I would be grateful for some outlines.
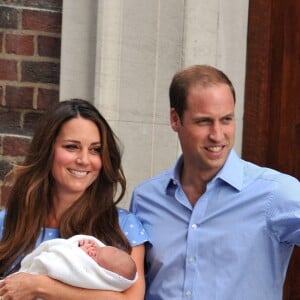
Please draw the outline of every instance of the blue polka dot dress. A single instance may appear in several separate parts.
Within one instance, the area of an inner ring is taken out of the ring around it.
[[[137,246],[149,241],[148,236],[143,227],[141,223],[134,214],[131,213],[124,209],[118,208],[119,222],[121,229],[127,238],[132,247]],[[36,247],[41,243],[45,241],[60,237],[59,230],[55,228],[42,228],[38,239],[36,245]],[[5,218],[5,210],[0,210],[0,239],[2,238],[4,218]],[[9,269],[12,269],[16,266],[14,265]]]

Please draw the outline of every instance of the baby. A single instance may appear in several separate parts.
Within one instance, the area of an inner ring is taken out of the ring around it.
[[[96,242],[90,239],[83,239],[79,241],[79,247],[84,251],[92,258],[95,260],[98,265],[127,279],[132,280],[134,279],[137,271],[136,266],[134,261],[129,254],[124,251],[112,246],[107,246],[101,247],[96,244]]]
[[[32,274],[43,274],[67,284],[83,288],[118,291],[123,291],[130,287],[137,279],[138,276],[135,263],[129,254],[122,250],[111,246],[107,246],[93,236],[83,235],[76,235],[68,239],[58,238],[46,241],[42,243],[22,260],[21,265],[20,272],[28,272]]]

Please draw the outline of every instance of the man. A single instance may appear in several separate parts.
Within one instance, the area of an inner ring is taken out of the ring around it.
[[[300,245],[300,182],[292,177],[267,168],[263,168],[240,159],[233,149],[235,130],[234,110],[235,106],[235,93],[231,82],[223,72],[210,66],[194,65],[175,74],[170,87],[170,121],[172,129],[177,133],[181,144],[182,154],[173,168],[139,185],[134,191],[130,208],[139,217],[149,234],[151,243],[148,245],[146,259],[147,300],[170,300],[174,299],[211,300],[282,300],[282,288],[291,253],[295,244]]]

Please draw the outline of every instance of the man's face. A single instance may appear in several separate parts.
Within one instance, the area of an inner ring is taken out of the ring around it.
[[[218,84],[209,86],[204,88],[199,85],[195,85],[190,88],[187,98],[187,108],[184,112],[181,121],[174,109],[171,109],[171,125],[174,131],[177,132],[182,148],[184,160],[184,168],[192,169],[196,169],[205,177],[210,179],[221,169],[225,162],[234,143],[235,128],[234,113],[234,99],[231,91],[228,85],[224,84]]]

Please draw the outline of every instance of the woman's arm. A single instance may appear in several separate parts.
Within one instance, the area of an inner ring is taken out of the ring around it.
[[[43,275],[35,275],[24,273],[16,273],[0,282],[0,295],[8,298],[12,300],[31,300],[37,298],[41,298],[45,300],[72,300],[81,299],[100,300],[104,299],[117,300],[125,300],[130,299],[139,300],[143,300],[145,291],[144,268],[144,260],[145,250],[144,245],[138,245],[140,246],[133,247],[131,255],[136,264],[138,273],[138,279],[130,288],[123,292],[102,291],[96,290],[84,289],[70,286]]]

